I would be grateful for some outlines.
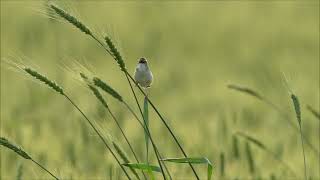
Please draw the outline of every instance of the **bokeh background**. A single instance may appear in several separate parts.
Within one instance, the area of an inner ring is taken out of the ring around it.
[[[250,179],[259,177],[266,179],[274,176],[280,179],[288,179],[289,175],[280,164],[258,148],[251,146],[257,171],[254,175],[250,174],[244,149],[245,141],[239,138],[240,157],[235,157],[232,145],[232,134],[237,131],[243,131],[255,137],[265,144],[291,167],[303,179],[303,163],[301,143],[299,134],[291,128],[283,117],[267,105],[254,98],[227,88],[227,84],[236,84],[249,87],[261,93],[282,109],[288,116],[290,121],[297,123],[288,91],[283,79],[284,73],[293,92],[301,99],[303,130],[309,141],[319,150],[319,121],[305,108],[308,104],[319,112],[319,1],[283,1],[275,2],[259,1],[201,2],[133,2],[129,1],[117,2],[83,1],[77,2],[58,3],[64,8],[74,13],[86,24],[100,34],[107,33],[114,38],[124,57],[128,69],[132,72],[140,56],[148,57],[155,79],[149,95],[167,120],[190,156],[206,156],[214,163],[214,178],[222,179],[219,162],[221,153],[225,155],[225,179]],[[120,171],[112,157],[105,149],[81,116],[63,97],[42,85],[33,82],[24,75],[10,70],[6,64],[2,62],[1,73],[1,134],[20,145],[36,159],[61,177],[77,179],[108,179],[111,169],[117,178]],[[86,66],[116,89],[138,111],[125,78],[115,63],[97,44],[84,34],[69,24],[49,19],[43,1],[1,1],[1,59],[13,57],[23,59],[24,63],[37,67],[43,73],[63,86],[65,90],[87,114],[90,118],[95,120],[103,129],[119,142],[132,159],[129,150],[110,116],[86,88],[73,79],[65,69],[70,63],[77,61]],[[31,163],[18,157],[12,152],[1,147],[1,179],[15,179],[19,166],[23,166],[23,177],[27,179],[42,179],[50,177]],[[108,101],[141,159],[145,157],[144,138],[143,131],[124,107],[111,97],[106,95]],[[151,130],[162,153],[167,157],[183,157],[167,131],[153,111],[150,111]],[[307,173],[313,179],[319,179],[319,157],[306,146]],[[167,164],[176,179],[192,179],[193,177],[187,165]],[[198,165],[197,170],[203,179],[206,178],[206,166]],[[141,104],[144,97],[139,96]],[[152,162],[156,162],[152,154]]]

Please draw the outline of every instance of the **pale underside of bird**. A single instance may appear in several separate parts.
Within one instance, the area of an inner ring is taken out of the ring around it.
[[[153,75],[149,68],[147,61],[145,58],[140,58],[140,59],[137,65],[135,70],[134,77],[135,81],[142,87],[147,88],[151,86],[153,79]]]

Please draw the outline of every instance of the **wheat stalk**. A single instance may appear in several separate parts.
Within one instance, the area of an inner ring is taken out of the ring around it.
[[[254,175],[255,171],[255,164],[252,153],[250,145],[247,141],[245,145],[245,150],[246,154],[249,167],[249,172],[250,170],[251,175]]]
[[[20,147],[19,147],[11,142],[5,138],[4,137],[0,137],[0,145],[1,145],[13,151],[17,154],[25,159],[30,160],[42,169],[48,173],[54,178],[58,180],[60,178],[58,178],[52,173],[39,163],[36,161],[26,152]]]
[[[104,81],[97,77],[94,77],[93,80],[94,84],[102,90],[110,95],[121,102],[121,103],[125,105],[125,106],[135,118],[139,124],[144,130],[149,137],[153,148],[155,152],[157,159],[161,159],[161,155],[152,137],[151,133],[148,128],[146,128],[142,122],[141,122],[136,114],[126,101],[125,101],[119,93]],[[164,168],[166,171],[170,179],[172,179],[170,173],[167,168],[165,164],[163,164]]]
[[[91,35],[92,35],[92,34],[91,30],[87,27],[75,17],[67,12],[67,11],[64,10],[58,6],[52,3],[52,4],[49,5],[55,12],[57,14],[61,17],[66,20],[70,23],[72,24],[80,30],[86,34]]]
[[[265,152],[269,154],[276,160],[282,164],[286,169],[290,171],[291,174],[295,176],[296,179],[297,175],[296,174],[289,165],[277,156],[274,152],[270,150],[267,146],[257,139],[249,135],[242,132],[236,132],[235,135],[237,135],[243,138],[244,138],[249,142],[253,144]]]
[[[112,142],[113,145],[116,151],[123,161],[124,163],[128,163],[130,162],[129,159],[126,154],[116,142]],[[140,178],[136,171],[134,171],[136,170],[130,167],[130,169],[137,179],[141,179]]]
[[[104,91],[111,95],[112,96],[116,99],[120,101],[121,102],[123,102],[123,98],[122,97],[119,93],[106,83],[101,80],[100,78],[96,77],[94,77],[93,80],[94,85],[100,88]]]
[[[107,36],[106,35],[105,40],[107,44],[110,49],[111,52],[114,56],[114,58],[120,67],[121,70],[125,72],[126,70],[124,61],[122,57],[117,49],[109,36]]]
[[[290,120],[285,112],[282,111],[278,106],[273,103],[268,99],[256,91],[247,87],[243,87],[238,85],[228,85],[228,88],[241,92],[256,98],[257,99],[263,102],[269,106],[281,115],[287,122],[296,132],[300,134],[300,130],[299,127],[296,126],[295,123]],[[320,153],[319,152],[309,140],[302,134],[304,141],[316,155],[320,157]]]
[[[133,149],[133,148],[126,135],[125,134],[118,121],[115,117],[107,103],[99,91],[93,84],[90,80],[84,73],[80,72],[80,75],[82,78],[86,83],[89,88],[93,93],[95,96],[108,111],[110,114],[112,118],[121,132],[130,149],[134,156],[135,160],[139,163],[138,157],[137,156]],[[137,176],[136,171],[134,174]],[[109,89],[112,89],[110,86]],[[111,92],[115,92],[114,90]],[[121,97],[119,94],[117,95]],[[105,87],[106,85],[102,86]],[[136,178],[140,179],[139,177]],[[119,152],[118,150],[117,152]]]
[[[313,108],[309,105],[306,106],[306,107],[308,111],[310,111],[319,121],[320,119],[320,112],[318,112]]]
[[[298,98],[295,94],[293,94],[292,92],[291,97],[295,111],[296,117],[299,125],[301,141],[302,148],[303,152],[304,168],[305,180],[307,180],[307,174],[306,159],[304,145],[302,129],[302,124],[301,115],[300,104]]]
[[[62,95],[64,95],[63,89],[57,84],[55,82],[50,80],[45,76],[39,73],[35,70],[29,67],[24,67],[23,70],[33,77],[39,80],[44,83],[57,92]]]
[[[29,67],[25,67],[24,70],[30,75],[36,79],[37,79],[53,89],[57,92],[64,96],[81,114],[86,120],[93,129],[103,143],[111,153],[119,165],[126,175],[128,179],[131,179],[129,175],[128,175],[126,171],[123,167],[118,159],[103,137],[91,121],[83,112],[73,101],[68,95],[64,93],[63,89],[58,85],[45,76],[39,73],[33,69]]]
[[[144,119],[144,117],[140,106],[134,90],[130,81],[130,80],[137,86],[140,91],[146,98],[150,104],[165,126],[183,154],[187,159],[188,157],[177,138],[171,129],[168,124],[162,116],[158,110],[154,105],[147,95],[128,72],[125,68],[120,69],[124,72],[128,82],[130,86],[130,88],[134,96],[135,100],[140,112],[142,118]],[[106,43],[112,51],[111,52],[111,56],[117,61],[120,66],[118,58],[113,54],[118,53],[119,53],[115,47],[115,46],[112,41],[110,41]],[[197,180],[199,180],[199,178],[192,164],[190,162],[188,163],[192,170]],[[159,162],[160,167],[163,173],[163,168],[162,168],[160,160],[158,160]],[[110,54],[110,53],[108,50],[107,52]],[[164,179],[166,179],[164,175]]]
[[[123,72],[124,72],[131,89],[132,93],[134,94],[135,100],[139,108],[141,114],[143,118],[143,115],[141,109],[130,81],[130,79],[136,84],[140,91],[142,93],[143,93],[145,97],[146,95],[143,91],[138,85],[133,78],[127,71],[123,60],[122,57],[115,47],[111,40],[112,39],[104,39],[108,42],[106,42],[110,49],[108,49],[102,41],[101,41],[94,35],[89,30],[90,34],[89,35],[108,53],[111,57],[115,59]],[[61,11],[61,8],[58,8],[58,7],[54,5],[50,7],[53,8],[55,7],[59,11],[55,10],[57,12],[56,13],[78,28],[82,31],[86,32],[86,29],[82,29],[80,28],[87,27],[80,23],[84,26],[78,26],[80,25],[75,22],[80,22],[75,17],[64,11]],[[153,104],[149,98],[148,99],[148,100],[150,104],[160,118],[162,122],[163,122],[170,133],[179,147],[179,148],[185,157],[188,157],[178,140],[160,113],[157,109]],[[188,163],[197,179],[199,180],[199,178],[196,172],[191,163]],[[163,173],[163,169],[158,156],[157,159],[160,167]],[[166,179],[165,175],[162,173],[163,174],[163,178]]]

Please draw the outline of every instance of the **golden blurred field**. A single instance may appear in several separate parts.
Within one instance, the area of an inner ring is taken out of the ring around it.
[[[283,110],[297,126],[297,122],[289,94],[283,79],[283,72],[286,76],[290,87],[299,98],[301,104],[303,132],[309,141],[319,150],[320,121],[306,109],[306,105],[310,105],[319,112],[320,85],[319,70],[319,1],[289,1],[269,2],[248,1],[184,2],[82,1],[62,3],[65,8],[73,12],[98,33],[106,32],[114,38],[124,57],[127,68],[133,73],[138,58],[142,56],[147,57],[155,78],[150,94],[151,98],[166,119],[189,155],[193,157],[208,157],[214,165],[213,179],[269,179],[273,175],[278,179],[290,179],[282,166],[259,148],[251,145],[257,172],[253,175],[249,173],[244,147],[246,140],[239,138],[240,158],[234,158],[232,144],[232,134],[237,131],[245,132],[255,137],[265,144],[293,169],[301,180],[304,176],[304,169],[300,135],[292,129],[281,115],[262,102],[245,94],[228,89],[227,84],[236,84],[254,89],[269,99]],[[110,168],[114,173],[114,178],[125,179],[120,169],[79,113],[65,99],[43,85],[31,81],[25,75],[12,71],[2,62],[1,67],[1,135],[20,145],[37,160],[64,179],[109,179]],[[46,11],[43,1],[1,1],[1,60],[13,56],[26,59],[25,63],[39,68],[41,72],[62,86],[91,119],[95,121],[108,133],[121,144],[131,158],[128,148],[110,116],[85,86],[79,84],[63,69],[76,60],[90,67],[93,71],[114,88],[138,111],[126,80],[113,59],[109,56],[92,40],[70,24],[51,20],[44,15]],[[23,164],[23,179],[46,179],[50,177],[33,164],[1,146],[1,172],[0,179],[15,179],[19,164]],[[109,104],[125,131],[141,159],[145,156],[144,134],[129,112],[114,99],[106,95]],[[157,115],[150,109],[151,131],[164,157],[182,157],[181,153]],[[319,156],[312,152],[306,145],[307,174],[313,179],[319,179]],[[188,165],[167,163],[175,179],[194,179]],[[225,155],[225,177],[220,176],[220,153]],[[194,165],[202,179],[206,179],[206,165]],[[152,163],[157,164],[154,155],[152,151]],[[138,96],[142,105],[144,97]]]

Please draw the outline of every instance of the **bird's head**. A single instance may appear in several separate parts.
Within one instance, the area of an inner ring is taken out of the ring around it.
[[[139,59],[139,63],[143,64],[147,64],[147,62],[146,58],[142,57]]]

